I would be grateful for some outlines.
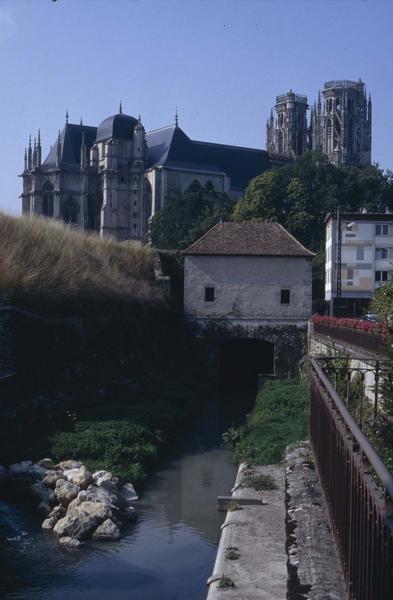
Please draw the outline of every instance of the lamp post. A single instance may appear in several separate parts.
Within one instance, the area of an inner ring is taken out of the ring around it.
[[[330,305],[330,316],[334,316],[334,299],[341,299],[342,295],[342,231],[341,227],[340,210],[338,206],[336,216],[336,259],[335,263],[336,265],[336,290],[335,297],[332,289]],[[346,225],[346,228],[352,227],[355,223],[351,222]]]

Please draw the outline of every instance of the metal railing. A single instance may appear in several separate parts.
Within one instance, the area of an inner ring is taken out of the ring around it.
[[[386,343],[383,336],[368,331],[364,331],[357,329],[352,329],[348,327],[343,327],[321,323],[314,323],[314,329],[315,333],[319,333],[356,346],[361,347],[373,352],[382,352],[386,347]]]
[[[316,360],[311,358],[311,399],[310,438],[320,478],[325,494],[328,506],[332,529],[336,540],[347,591],[347,597],[351,600],[393,600],[393,477],[359,427]],[[379,480],[380,490],[375,479]]]

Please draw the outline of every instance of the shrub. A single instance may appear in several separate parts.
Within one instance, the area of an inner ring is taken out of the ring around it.
[[[147,427],[131,422],[110,420],[108,421],[83,421],[76,424],[74,432],[57,432],[52,437],[52,453],[57,460],[68,458],[81,460],[93,468],[106,468],[112,470],[118,475],[131,477],[134,481],[142,475],[142,464],[156,456],[157,452],[157,441]]]
[[[287,446],[291,443],[303,440],[308,437],[309,421],[309,380],[289,379],[274,381],[268,381],[258,394],[255,406],[247,423],[247,432],[234,446],[234,457],[237,462],[245,461],[255,464],[272,464],[280,461]]]

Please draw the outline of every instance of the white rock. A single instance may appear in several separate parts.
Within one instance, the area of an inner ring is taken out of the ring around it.
[[[92,480],[92,475],[90,471],[82,464],[79,468],[75,468],[67,470],[64,470],[63,475],[67,480],[73,483],[78,485],[82,488],[86,488]]]
[[[68,536],[65,536],[59,539],[59,543],[63,546],[71,548],[79,548],[82,544],[79,540]]]
[[[78,499],[79,503],[89,501],[93,502],[102,503],[108,506],[113,510],[118,504],[118,498],[117,494],[112,493],[102,486],[98,487],[93,485],[89,485],[87,490],[82,490],[78,495]]]
[[[82,505],[69,507],[66,516],[59,520],[54,527],[54,532],[60,537],[67,536],[78,539],[84,539],[104,521],[112,516],[110,508],[101,503],[85,501]]]
[[[60,470],[48,470],[42,480],[42,481],[47,487],[54,488],[56,484],[57,480],[62,479],[63,477],[63,472]]]
[[[49,517],[43,521],[42,525],[42,529],[48,530],[53,529],[54,525],[56,524],[57,520],[55,517]]]
[[[37,462],[37,465],[45,469],[51,470],[55,469],[55,464],[53,460],[49,458],[44,458]]]
[[[49,517],[55,517],[56,519],[56,521],[63,517],[66,513],[66,509],[65,507],[61,505],[56,505],[58,506],[55,506],[51,512],[50,511]]]
[[[100,471],[95,471],[92,475],[92,479],[94,484],[98,486],[100,486],[101,485],[103,481],[111,481],[112,478],[112,474],[108,471],[102,470],[98,470]]]
[[[125,507],[130,506],[134,501],[138,499],[134,486],[130,483],[125,483],[119,490],[119,494],[118,494],[120,506]]]
[[[64,460],[66,461],[61,461],[59,464],[59,468],[62,470],[68,470],[81,467],[83,465],[80,462],[72,460]]]
[[[107,519],[96,529],[92,536],[94,540],[104,541],[108,540],[116,540],[120,538],[120,531],[118,526],[111,520]]]
[[[77,485],[63,479],[59,479],[56,483],[55,491],[54,493],[60,504],[66,506],[77,496],[80,491],[80,487]]]

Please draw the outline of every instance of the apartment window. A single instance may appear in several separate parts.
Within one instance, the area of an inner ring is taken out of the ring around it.
[[[205,301],[208,302],[213,302],[215,299],[215,288],[213,287],[205,287]]]
[[[376,227],[375,232],[376,235],[380,235],[387,236],[389,235],[389,225],[387,224],[378,224],[374,227]]]
[[[348,269],[347,272],[347,278],[348,280],[352,280],[353,278],[353,269]]]
[[[133,216],[134,219],[137,218],[137,213],[135,212],[134,211]]]
[[[375,251],[375,258],[378,259],[384,259],[388,258],[388,249],[386,248],[376,248]]]
[[[356,249],[356,259],[359,260],[364,260],[364,246],[357,246]]]
[[[290,290],[288,289],[282,289],[281,292],[281,304],[290,304]]]
[[[384,282],[388,281],[388,271],[375,271],[375,282]]]

